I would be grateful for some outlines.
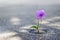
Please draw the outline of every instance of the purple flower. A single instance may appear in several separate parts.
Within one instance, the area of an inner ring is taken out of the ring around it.
[[[36,13],[37,19],[38,19],[42,20],[46,14],[47,13],[43,10],[37,10]]]

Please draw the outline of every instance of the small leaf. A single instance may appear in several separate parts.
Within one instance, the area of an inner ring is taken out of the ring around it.
[[[36,28],[36,26],[32,26],[31,28]]]
[[[37,29],[39,27],[35,26],[30,27],[33,28]]]

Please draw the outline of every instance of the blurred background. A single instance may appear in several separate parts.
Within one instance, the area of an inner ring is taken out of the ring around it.
[[[50,28],[53,28],[59,30],[60,29],[60,0],[0,0],[0,34],[2,34],[2,35],[0,35],[0,36],[3,36],[2,38],[4,37],[4,35],[7,36],[7,35],[11,35],[14,34],[15,36],[16,32],[27,32],[27,30],[24,30],[24,29],[29,29],[32,25],[35,25],[37,23],[36,16],[35,16],[36,10],[43,9],[46,11],[46,17],[44,19],[42,23],[42,28],[43,26],[50,27]],[[22,28],[23,30],[21,30]],[[5,34],[3,35],[3,34]],[[12,33],[11,32],[12,32]],[[1,38],[1,37],[0,38]],[[3,40],[3,39],[2,40]]]

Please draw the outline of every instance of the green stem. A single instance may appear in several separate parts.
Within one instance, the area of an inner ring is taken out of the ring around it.
[[[37,30],[39,34],[39,28],[41,25],[39,22],[39,21],[38,19]],[[42,19],[41,22],[42,24]]]
[[[38,19],[37,30],[39,34],[39,28],[40,24],[39,26],[39,21]]]

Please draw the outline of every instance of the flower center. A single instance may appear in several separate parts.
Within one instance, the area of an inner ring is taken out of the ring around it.
[[[38,15],[42,17],[44,15],[42,14]]]

